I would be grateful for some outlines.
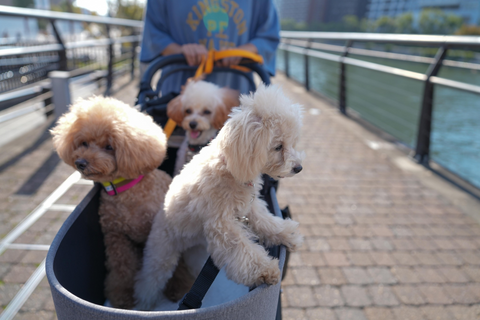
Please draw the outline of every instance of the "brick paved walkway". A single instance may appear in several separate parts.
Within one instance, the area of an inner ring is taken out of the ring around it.
[[[307,94],[299,87],[280,77],[277,81],[290,91],[292,96],[307,107],[301,146],[307,154],[303,172],[296,177],[281,181],[278,198],[282,205],[289,204],[294,218],[300,222],[306,241],[300,252],[292,254],[287,276],[283,283],[283,319],[395,320],[467,320],[480,319],[480,228],[478,221],[463,212],[464,203],[448,197],[458,191],[422,168],[415,165],[391,144],[386,143],[354,122],[344,117],[327,105]],[[475,200],[469,199],[471,210],[480,215],[480,206]],[[443,187],[434,189],[424,185],[432,182]],[[459,206],[452,205],[453,201],[459,202]]]
[[[289,205],[305,236],[305,244],[300,252],[292,254],[282,296],[283,319],[391,320],[467,320],[480,319],[480,227],[474,214],[480,214],[479,203],[411,162],[398,148],[366,130],[355,122],[342,116],[328,104],[305,93],[301,87],[278,76],[275,82],[280,83],[294,99],[305,105],[306,114],[301,146],[307,154],[303,172],[296,177],[282,180],[278,197],[281,205]],[[40,139],[46,128],[40,128],[28,135],[0,148],[0,235],[2,239],[74,171],[54,158],[50,138]],[[57,206],[48,211],[9,246],[0,257],[0,303],[4,309],[46,257],[46,249],[74,205],[80,201],[92,186],[80,182],[73,185],[57,202]],[[55,313],[47,281],[44,278],[14,319],[56,319]],[[132,105],[137,88],[133,84],[120,91],[117,97]],[[40,172],[44,172],[46,168],[51,171],[42,185]],[[27,191],[20,195],[19,190],[38,190],[29,195]],[[23,244],[37,244],[28,249]]]

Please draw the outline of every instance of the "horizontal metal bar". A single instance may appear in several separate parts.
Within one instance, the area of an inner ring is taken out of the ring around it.
[[[19,55],[34,54],[49,52],[56,52],[61,51],[64,49],[62,45],[58,44],[51,44],[47,45],[43,45],[28,47],[24,47],[4,49],[0,49],[0,57],[3,57]],[[87,47],[107,46],[107,45],[119,43],[140,42],[142,38],[139,34],[134,36],[128,36],[115,39],[110,39],[88,40],[80,42],[74,42],[65,44],[65,49],[73,49]]]
[[[430,82],[447,87],[469,92],[476,94],[480,94],[480,86],[465,83],[453,80],[451,80],[435,76],[431,76],[433,77],[430,77]]]
[[[23,18],[27,17],[32,18],[36,18],[52,20],[60,20],[82,22],[98,23],[99,24],[112,25],[139,28],[143,28],[144,23],[142,21],[114,18],[99,16],[85,15],[81,14],[67,13],[44,10],[21,8],[0,5],[0,15],[15,16]]]
[[[368,69],[385,73],[390,74],[396,75],[421,81],[425,81],[428,77],[424,74],[419,73],[406,70],[387,66],[382,65],[374,63],[346,57],[344,60],[345,64],[356,66]]]
[[[313,40],[333,40],[344,41],[349,40],[353,41],[370,42],[393,43],[412,44],[424,46],[442,46],[444,45],[466,47],[480,47],[480,36],[451,36],[429,35],[396,34],[366,33],[355,33],[333,32],[315,32],[293,31],[281,31],[279,35],[283,38],[310,39]]]
[[[12,111],[0,116],[0,124],[27,114],[35,112],[46,108],[44,106],[28,105],[30,106],[13,111]],[[34,104],[42,101],[52,97],[52,93],[50,92],[46,92],[48,93],[42,94],[30,100],[27,100],[33,104]],[[51,110],[47,110],[45,111],[49,111]]]
[[[306,54],[310,56],[322,59],[336,62],[340,62],[341,57],[339,56],[310,49],[307,49],[281,43],[280,42],[279,49],[280,49],[299,54]]]
[[[112,44],[120,43],[137,42],[141,41],[142,37],[140,35],[136,35],[134,36],[129,36],[113,39],[105,39],[91,40],[87,40],[79,42],[76,42],[66,43],[65,46],[68,49],[73,49],[87,47],[91,47],[104,46]]]
[[[30,244],[12,243],[14,244],[9,244],[6,249],[23,250],[42,251],[48,251],[50,247],[50,245],[38,244]]]
[[[5,66],[9,67],[13,66],[24,65],[28,64],[51,63],[58,62],[59,58],[57,56],[53,55],[47,55],[45,56],[30,56],[26,57],[10,58],[3,58],[3,56],[0,60],[0,67],[5,67]]]
[[[51,52],[59,51],[63,50],[63,49],[62,45],[58,44],[50,44],[46,45],[42,45],[30,47],[21,47],[17,48],[1,49],[0,52],[0,57],[12,56],[17,55],[36,54],[40,53]]]
[[[101,78],[105,78],[108,74],[109,73],[105,70],[96,70],[98,71],[93,71],[93,72],[76,80],[72,81],[72,84],[81,85],[82,85],[89,82],[95,81]]]
[[[430,64],[434,62],[435,58],[412,55],[371,50],[351,47],[349,50],[349,54],[361,55],[364,56],[382,58],[386,59],[406,61],[419,63]],[[444,66],[455,67],[472,70],[480,70],[480,64],[458,61],[445,59],[441,62]],[[310,48],[327,51],[338,52],[344,52],[344,46],[327,44],[315,42],[310,42]],[[288,44],[297,46],[306,47],[309,42],[306,40],[300,40],[288,39]],[[281,41],[287,43],[286,38]]]
[[[419,73],[397,68],[382,65],[374,63],[346,57],[342,57],[310,49],[305,49],[284,44],[280,46],[281,49],[296,53],[306,54],[310,56],[332,61],[339,62],[343,59],[344,63],[348,65],[356,66],[372,70],[404,77],[422,81],[426,81],[426,75]]]
[[[0,94],[0,102],[4,102],[8,101],[13,100],[27,96],[33,95],[41,92],[44,88],[48,88],[50,85],[46,83],[43,85],[36,85],[31,87],[18,90],[11,92]]]

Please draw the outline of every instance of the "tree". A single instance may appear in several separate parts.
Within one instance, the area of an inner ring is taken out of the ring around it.
[[[53,6],[51,6],[51,10],[53,11],[64,12],[76,13],[78,14],[82,13],[82,9],[81,8],[74,5],[71,0],[66,0],[61,2],[57,5]]]
[[[12,4],[14,5],[12,6],[18,7],[29,8],[33,8],[35,7],[35,3],[34,0],[14,0]]]
[[[421,12],[418,25],[419,33],[426,34],[453,34],[456,30],[460,28],[463,23],[463,19],[461,17],[451,14],[447,14],[443,11],[439,9],[426,9]]]
[[[480,36],[480,26],[472,25],[462,25],[456,32],[455,34],[460,35],[465,35]]]
[[[109,0],[108,3],[110,16],[114,17],[119,18],[134,20],[142,20],[143,18],[144,6],[137,0]]]
[[[377,20],[375,24],[376,26],[376,32],[383,33],[394,33],[396,29],[395,20],[392,18],[388,16],[383,16],[378,19]]]
[[[395,22],[395,32],[397,33],[410,34],[415,33],[415,29],[413,23],[414,22],[413,15],[412,13],[406,13],[396,17]]]
[[[358,17],[354,15],[347,15],[343,17],[342,20],[344,27],[344,31],[351,32],[356,32],[360,31],[360,23]]]

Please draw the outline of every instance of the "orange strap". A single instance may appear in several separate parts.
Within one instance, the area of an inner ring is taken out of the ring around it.
[[[208,52],[207,58],[203,57],[202,61],[197,70],[195,74],[195,78],[199,77],[203,74],[210,74],[213,69],[215,61],[221,60],[221,59],[229,57],[238,57],[247,58],[253,61],[258,63],[263,64],[263,58],[259,55],[246,50],[238,49],[228,49],[226,50],[218,51],[212,50]],[[177,124],[171,119],[168,120],[164,128],[164,132],[168,139],[171,135]],[[239,66],[231,66],[231,68],[237,69],[246,72],[250,71],[247,67]]]
[[[176,122],[169,118],[164,128],[164,132],[166,136],[167,139],[167,141],[173,132],[176,126]]]
[[[199,77],[203,74],[208,74],[212,72],[214,65],[215,61],[230,57],[238,57],[247,58],[253,61],[258,63],[263,64],[263,58],[259,55],[246,50],[238,49],[229,49],[220,51],[212,50],[209,51],[206,59],[202,57],[202,61],[197,70],[195,74],[195,78]],[[245,67],[239,66],[230,66],[233,68],[238,69],[244,71],[249,71],[249,69]]]

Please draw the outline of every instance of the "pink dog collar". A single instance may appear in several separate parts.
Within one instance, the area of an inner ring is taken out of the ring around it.
[[[141,181],[142,180],[144,176],[140,175],[139,177],[135,179],[129,180],[122,178],[117,179],[112,182],[104,182],[102,183],[108,195],[114,196],[131,188]]]

